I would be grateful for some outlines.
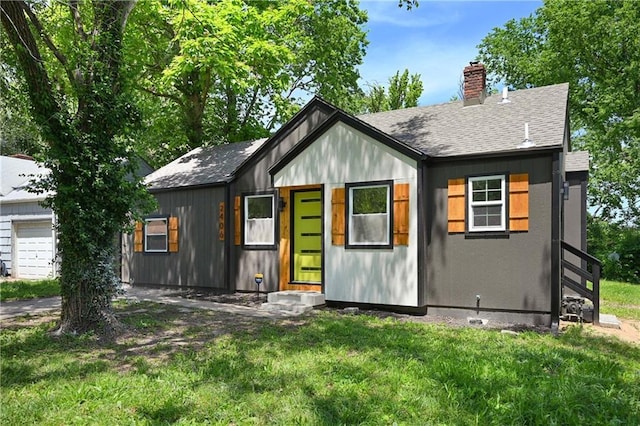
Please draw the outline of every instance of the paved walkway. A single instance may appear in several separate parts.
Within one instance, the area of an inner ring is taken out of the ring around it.
[[[284,318],[298,315],[292,312],[262,310],[250,307],[193,299],[187,299],[175,295],[176,290],[154,289],[149,288],[125,286],[125,295],[116,298],[137,301],[147,301],[178,306],[195,309],[208,309],[233,314],[264,318]],[[60,309],[61,303],[60,297],[53,297],[0,303],[0,320],[28,314],[34,315]]]

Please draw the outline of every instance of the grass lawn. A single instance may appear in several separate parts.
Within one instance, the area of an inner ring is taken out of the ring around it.
[[[601,305],[600,309],[602,313],[613,314],[620,318],[640,320],[640,284],[632,284],[614,281],[602,280],[601,282],[600,295]]]
[[[186,311],[180,307],[118,302],[118,314],[132,330],[114,343],[102,343],[91,337],[50,336],[53,323],[29,318],[4,323],[0,335],[1,354],[0,424],[257,424],[363,424],[367,425],[416,424],[495,425],[524,424],[640,424],[640,347],[615,340],[585,335],[578,325],[559,336],[526,332],[515,336],[492,331],[401,321],[392,317],[384,319],[363,315],[343,315],[328,309],[288,320],[260,320],[209,311]]]
[[[0,300],[1,302],[14,300],[56,296],[60,296],[60,286],[58,281],[53,279],[46,280],[42,280],[32,281],[28,280],[12,281],[0,281]]]

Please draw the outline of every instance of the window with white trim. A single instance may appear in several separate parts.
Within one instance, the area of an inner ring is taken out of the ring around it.
[[[468,228],[470,232],[489,231],[502,231],[506,230],[506,209],[505,186],[505,175],[492,175],[494,176],[470,177],[468,180],[468,199],[469,201]]]
[[[167,252],[168,248],[168,219],[163,217],[164,218],[149,218],[145,219],[144,241],[145,245],[145,252]]]
[[[271,194],[250,195],[244,196],[244,244],[254,246],[271,246],[275,245],[275,197],[273,193]]]
[[[348,201],[347,212],[347,247],[387,248],[392,246],[392,181],[380,183],[346,184]]]

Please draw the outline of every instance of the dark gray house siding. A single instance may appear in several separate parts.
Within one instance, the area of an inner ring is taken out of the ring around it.
[[[180,189],[154,193],[160,207],[153,214],[179,217],[179,248],[177,253],[133,253],[133,237],[129,234],[125,240],[123,267],[123,281],[132,282],[136,285],[172,286],[181,287],[200,287],[226,291],[224,269],[224,241],[219,240],[218,227],[219,203],[224,201],[225,190],[222,186],[194,189]]]
[[[328,108],[318,107],[298,116],[286,125],[247,162],[240,167],[231,186],[231,194],[235,196],[273,190],[272,181],[268,169],[280,159],[297,143],[318,126],[323,123],[332,110]],[[238,291],[255,291],[257,287],[254,280],[254,275],[261,272],[264,276],[264,281],[260,287],[260,291],[277,291],[279,287],[279,233],[276,225],[276,248],[263,250],[257,249],[246,250],[240,245],[234,245],[232,252],[233,259],[230,272],[232,279],[231,285]],[[275,211],[276,224],[279,224],[279,212]]]
[[[587,250],[587,236],[586,232],[587,222],[587,190],[589,163],[589,153],[585,151],[577,151],[573,152],[566,152],[564,157],[565,169],[565,181],[569,186],[568,198],[563,201],[563,240],[574,247],[586,252]],[[563,251],[564,259],[576,266],[586,269],[586,263],[568,251]],[[576,282],[586,284],[585,279],[569,270],[565,270],[566,276]],[[578,295],[568,288],[563,288],[563,295]]]
[[[552,180],[552,154],[535,156],[434,163],[427,167],[427,195],[426,200],[429,218],[427,222],[427,258],[424,300],[428,313],[460,316],[465,315],[475,316],[480,312],[482,317],[516,317],[526,313],[528,321],[548,323],[551,303],[551,278],[552,200],[551,196]],[[447,227],[447,205],[448,179],[490,174],[500,174],[529,173],[529,230],[525,232],[512,232],[507,235],[491,237],[449,233]],[[480,296],[479,305],[476,297]]]

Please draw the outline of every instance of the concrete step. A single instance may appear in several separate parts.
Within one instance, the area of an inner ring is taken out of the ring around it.
[[[290,301],[283,301],[279,302],[271,302],[265,303],[261,305],[261,309],[269,311],[284,311],[293,313],[298,314],[304,313],[313,310],[313,306],[301,303]]]
[[[287,302],[298,303],[310,306],[320,306],[325,304],[325,298],[323,293],[313,291],[291,290],[286,291],[274,292],[268,294],[267,299],[268,303],[276,303]]]
[[[602,312],[599,316],[599,323],[600,327],[607,328],[611,328],[620,329],[621,327],[620,323],[616,316],[615,315],[607,314],[602,314]]]

